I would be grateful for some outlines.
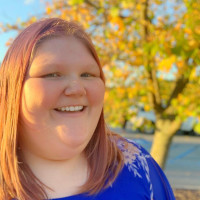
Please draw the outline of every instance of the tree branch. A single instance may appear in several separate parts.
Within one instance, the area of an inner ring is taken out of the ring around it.
[[[168,100],[167,105],[165,108],[165,110],[171,105],[171,101],[175,98],[183,91],[187,84],[188,84],[189,80],[188,78],[184,78],[183,76],[177,80],[176,83],[175,87],[170,96]]]
[[[148,57],[148,53],[144,59],[145,66],[147,69],[147,73],[148,79],[152,85],[152,86],[154,89],[153,91],[149,92],[149,98],[150,102],[152,105],[156,113],[163,111],[161,103],[160,90],[158,82],[156,76],[156,69],[155,69],[149,65],[151,65],[151,62]],[[143,20],[147,22],[151,22],[148,16],[149,2],[149,0],[147,0],[143,2],[142,20]],[[143,27],[143,39],[146,44],[147,42],[150,34],[149,32],[148,23],[145,23]]]
[[[89,0],[85,0],[85,3],[95,8],[96,9],[101,9],[101,7],[96,5],[92,2]]]
[[[185,88],[189,81],[189,76],[191,73],[191,69],[187,64],[189,59],[188,57],[185,61],[185,66],[180,72],[174,88],[174,89],[171,94],[167,102],[167,104],[165,108],[165,110],[169,108],[171,104],[171,101],[176,98],[177,98],[177,97]],[[184,75],[184,73],[190,74],[186,77]]]
[[[154,94],[155,98],[154,96],[155,101],[156,109],[157,110],[161,111],[162,109],[161,110],[162,106],[161,103],[160,90],[158,82],[156,75],[156,70],[153,68],[151,68],[151,72],[152,82],[154,90]]]

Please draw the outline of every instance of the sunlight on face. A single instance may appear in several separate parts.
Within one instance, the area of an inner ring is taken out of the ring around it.
[[[71,36],[51,39],[44,42],[37,50],[32,63],[28,70],[25,82],[23,87],[20,110],[20,120],[19,129],[21,140],[21,145],[25,152],[49,159],[65,159],[81,153],[89,142],[96,128],[100,115],[102,111],[105,87],[100,75],[100,69],[94,58],[86,46],[79,40]]]

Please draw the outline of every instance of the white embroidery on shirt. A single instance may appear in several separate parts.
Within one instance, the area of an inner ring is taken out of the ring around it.
[[[151,156],[142,152],[142,147],[134,142],[134,141],[127,139],[127,142],[122,140],[118,140],[117,143],[117,145],[122,152],[124,156],[124,162],[130,172],[133,172],[134,176],[137,177],[142,178],[141,174],[138,172],[139,168],[142,168],[144,170],[145,174],[145,176],[150,186],[149,188],[150,192],[150,196],[151,200],[153,200],[153,187],[150,178],[149,167],[147,161],[147,159],[151,157]]]

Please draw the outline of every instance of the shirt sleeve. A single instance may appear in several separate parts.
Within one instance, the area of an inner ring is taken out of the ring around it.
[[[153,199],[156,200],[175,200],[175,198],[173,192],[173,191],[166,176],[163,171],[157,163],[152,157],[153,156],[149,156],[147,159],[147,162],[149,167],[149,171],[150,179],[152,184],[153,190]],[[141,147],[143,152],[150,155],[145,149]]]
[[[138,144],[133,140],[131,140],[126,138],[124,139],[128,142],[127,143],[123,140],[122,139],[118,140],[117,144],[119,148],[122,152],[124,156],[124,158],[125,166],[130,170],[128,171],[133,172],[133,173],[135,177],[140,177],[143,185],[143,187],[139,189],[143,191],[148,191],[149,195],[149,199],[154,200],[175,200],[174,194],[172,189],[166,176],[162,170],[153,158],[142,146]],[[133,180],[136,181],[136,179]],[[136,185],[135,188],[137,188]]]

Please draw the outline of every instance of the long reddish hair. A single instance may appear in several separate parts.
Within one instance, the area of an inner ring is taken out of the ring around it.
[[[66,21],[58,18],[51,18],[49,19],[44,19],[29,26],[18,35],[7,52],[0,69],[0,142],[0,199],[5,200],[16,198],[22,200],[39,200],[48,198],[44,189],[45,185],[36,178],[29,167],[25,163],[20,156],[18,149],[18,131],[17,129],[19,117],[19,109],[21,96],[21,92],[25,75],[27,70],[31,63],[34,55],[41,43],[54,37],[66,36],[71,35],[81,40],[88,48],[99,66],[101,74],[101,79],[106,83],[100,62],[93,44],[89,37],[80,25],[73,22]],[[123,156],[113,140],[116,136],[107,128],[104,120],[103,109],[96,128],[96,129],[92,137],[85,150],[86,155],[90,169],[89,177],[87,181],[80,189],[80,193],[85,192],[89,194],[93,194],[98,193],[101,189],[109,186],[115,179],[123,166]]]

